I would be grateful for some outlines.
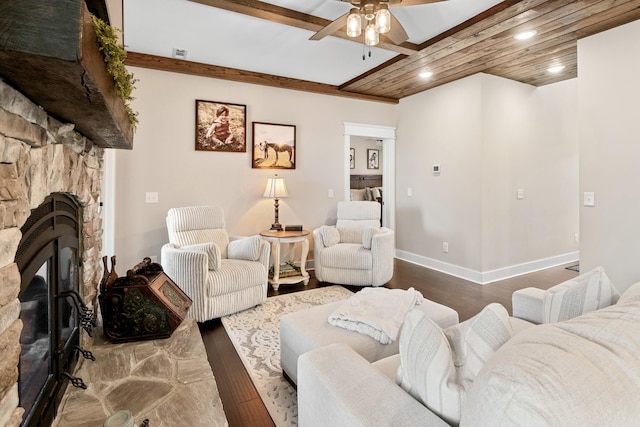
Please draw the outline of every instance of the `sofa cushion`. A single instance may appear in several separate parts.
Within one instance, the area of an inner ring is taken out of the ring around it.
[[[322,241],[325,247],[330,247],[340,243],[340,234],[336,227],[332,226],[325,226],[320,227],[320,234],[322,238]]]
[[[242,290],[258,287],[263,285],[266,293],[266,280],[265,267],[262,263],[251,261],[236,259],[222,259],[220,268],[214,272],[210,270],[207,274],[206,282],[207,282],[206,296],[213,297],[228,294],[237,294]],[[238,295],[234,298],[237,302]]]
[[[481,371],[467,396],[461,424],[475,427],[505,425],[550,426],[620,426],[638,425],[640,370],[640,303],[632,293],[631,297],[622,300],[616,304],[567,321],[535,326],[522,331],[501,347]]]
[[[262,250],[262,245],[264,241],[258,236],[249,237],[233,240],[229,243],[228,250],[228,258],[252,261],[259,261]]]
[[[615,303],[620,296],[602,267],[598,267],[573,279],[564,282],[549,289],[543,296],[543,323],[551,323],[570,319],[591,311],[606,307]]]
[[[414,309],[407,315],[400,336],[400,366],[398,370],[398,381],[401,387],[449,423],[456,424],[460,421],[462,407],[467,391],[471,386],[477,374],[487,361],[513,334],[507,311],[502,305],[494,303],[487,306],[477,315],[462,323],[443,330],[420,311]]]
[[[640,302],[640,282],[638,282],[627,289],[620,298],[618,302],[619,303],[627,302],[629,301],[633,301]]]
[[[189,251],[198,251],[203,252],[207,254],[208,262],[208,270],[215,271],[219,269],[221,265],[221,252],[217,244],[210,242],[208,243],[204,243],[182,246],[181,249]]]
[[[336,245],[329,248],[325,248],[319,255],[319,260],[324,268],[329,268],[355,270],[370,270],[372,266],[373,260],[371,251],[364,248],[361,243],[341,243],[340,245]]]

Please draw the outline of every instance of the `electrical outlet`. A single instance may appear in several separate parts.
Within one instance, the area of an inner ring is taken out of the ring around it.
[[[576,233],[574,235],[574,241],[575,243],[579,243],[579,235],[580,234]]]
[[[517,199],[519,200],[524,199],[524,189],[520,188],[518,189],[517,190]]]
[[[412,197],[412,188],[410,187],[408,188],[407,189],[407,195],[408,197]]]
[[[145,203],[158,203],[158,193],[156,192],[146,192],[145,195]]]
[[[157,263],[157,256],[151,256],[149,257],[151,261],[151,262],[156,263]]]
[[[333,198],[334,196],[334,190],[332,189],[328,189],[328,196],[329,198]]]
[[[449,249],[449,245],[448,242],[442,242],[442,252],[447,253],[448,253]]]

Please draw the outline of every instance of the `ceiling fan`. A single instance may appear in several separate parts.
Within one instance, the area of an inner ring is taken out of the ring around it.
[[[376,46],[379,42],[379,34],[385,34],[394,44],[401,44],[410,38],[398,20],[389,11],[390,7],[412,6],[439,2],[444,0],[339,0],[349,3],[353,6],[350,11],[328,24],[313,35],[309,40],[319,40],[337,31],[346,25],[348,37],[359,37],[364,29],[364,43],[369,46]]]

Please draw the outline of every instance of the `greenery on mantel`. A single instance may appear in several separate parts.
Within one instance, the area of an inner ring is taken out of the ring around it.
[[[133,101],[132,93],[135,88],[135,84],[138,80],[125,68],[126,51],[122,45],[118,44],[118,30],[94,15],[91,15],[93,26],[97,35],[98,41],[100,46],[99,48],[103,55],[106,63],[108,72],[114,79],[116,90],[119,95],[123,100],[131,123],[135,130],[138,122],[137,113],[133,111],[128,102]]]

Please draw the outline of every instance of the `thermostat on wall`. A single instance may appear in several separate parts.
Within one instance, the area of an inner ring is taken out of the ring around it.
[[[432,167],[432,171],[434,176],[439,175],[440,175],[440,165],[438,164],[434,164]]]

